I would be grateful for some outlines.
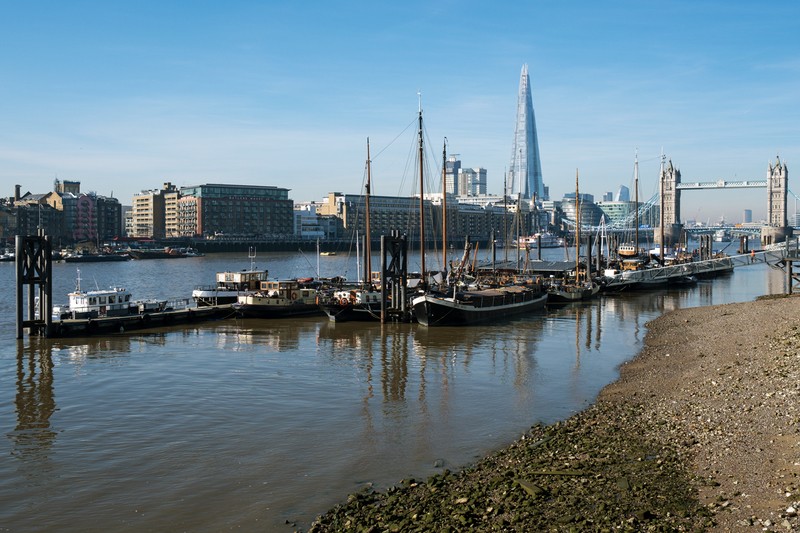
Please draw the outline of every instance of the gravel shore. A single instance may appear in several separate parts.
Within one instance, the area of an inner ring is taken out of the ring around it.
[[[309,532],[348,531],[366,532],[453,531],[800,531],[800,438],[800,300],[795,297],[775,297],[744,303],[672,311],[650,323],[642,354],[622,367],[620,379],[604,389],[594,406],[556,425],[533,427],[515,443],[456,473],[446,471],[427,480],[405,480],[383,493],[366,488],[313,522]]]

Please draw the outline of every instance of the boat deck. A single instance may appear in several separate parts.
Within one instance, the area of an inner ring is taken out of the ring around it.
[[[231,317],[235,315],[232,305],[223,305],[185,308],[179,309],[168,309],[163,311],[119,316],[82,319],[75,319],[53,320],[52,329],[48,337],[79,337],[90,336],[98,334],[123,333],[158,327],[194,323]],[[39,330],[31,333],[42,335],[43,331]]]

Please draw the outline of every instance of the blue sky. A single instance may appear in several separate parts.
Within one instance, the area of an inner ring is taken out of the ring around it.
[[[632,186],[634,152],[639,149],[641,196],[648,198],[656,191],[661,149],[682,171],[683,181],[765,178],[768,163],[779,155],[789,166],[791,189],[800,191],[792,164],[800,159],[800,33],[800,3],[792,1],[750,2],[699,0],[666,2],[424,1],[385,2],[261,1],[48,1],[0,2],[0,184],[8,196],[17,182],[32,192],[49,192],[55,178],[81,181],[82,190],[115,196],[128,205],[134,193],[170,181],[180,186],[207,183],[244,183],[287,187],[295,201],[318,200],[331,191],[359,193],[363,184],[366,138],[370,136],[374,194],[412,194],[408,165],[420,90],[432,165],[440,165],[443,137],[466,166],[487,168],[490,192],[501,193],[504,173],[510,162],[519,74],[524,62],[529,65],[544,177],[554,199],[573,191],[576,168],[581,175],[581,191],[599,196],[622,185]],[[683,194],[682,219],[740,221],[744,207],[764,217],[767,193],[757,190]]]

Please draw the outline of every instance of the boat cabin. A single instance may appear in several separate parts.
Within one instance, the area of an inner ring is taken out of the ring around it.
[[[643,269],[645,265],[644,261],[640,259],[624,259],[622,262],[622,271],[635,271]]]
[[[268,270],[245,270],[238,272],[233,271],[227,272],[218,272],[216,275],[217,288],[230,290],[243,291],[257,290],[261,288],[261,283],[267,281],[268,277]]]
[[[66,315],[70,318],[89,318],[119,316],[129,315],[131,311],[131,296],[125,288],[114,287],[109,289],[84,292],[79,290],[69,293],[69,305],[65,308],[54,308],[54,314],[58,313],[58,319]]]

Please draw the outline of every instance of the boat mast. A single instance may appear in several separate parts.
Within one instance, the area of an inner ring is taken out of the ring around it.
[[[664,196],[664,190],[665,172],[664,170],[665,156],[662,148],[660,171],[660,254],[659,259],[661,263],[661,266],[664,266],[664,242],[665,224],[664,209],[665,205]]]
[[[508,211],[507,206],[508,184],[508,172],[504,172],[504,177],[503,200],[503,222],[504,230],[503,234],[504,254],[504,259],[505,265],[507,268],[508,258],[508,244],[510,240],[509,237],[508,225],[507,216]]]
[[[419,146],[418,150],[419,164],[419,182],[420,190],[419,209],[420,231],[420,247],[422,283],[426,285],[425,245],[424,204],[424,190],[423,167],[423,155],[424,151],[423,138],[423,126],[421,100],[421,93],[418,92],[419,101],[418,122],[418,138]]]
[[[581,232],[581,213],[579,195],[578,173],[578,169],[576,169],[576,187],[575,191],[576,211],[576,226],[575,233],[576,255],[576,271],[575,275],[576,279],[576,283],[580,283],[579,259]]]
[[[635,192],[635,235],[634,250],[638,256],[639,250],[638,248],[639,244],[639,199],[638,194],[639,190],[638,179],[639,181],[638,162],[638,148],[635,154],[635,174],[634,178]]]
[[[443,246],[442,254],[443,258],[442,265],[443,271],[447,272],[448,268],[447,261],[448,246],[447,235],[447,204],[446,197],[447,193],[446,186],[446,144],[447,140],[445,136],[443,145],[442,186],[442,224]]]
[[[365,190],[365,231],[366,235],[365,240],[364,282],[367,287],[371,286],[371,240],[370,217],[370,196],[371,168],[370,151],[369,138],[367,138],[367,176]]]
[[[517,249],[516,254],[516,260],[517,272],[520,273],[520,247],[519,247],[521,236],[521,192],[518,191],[517,200],[515,220]]]

